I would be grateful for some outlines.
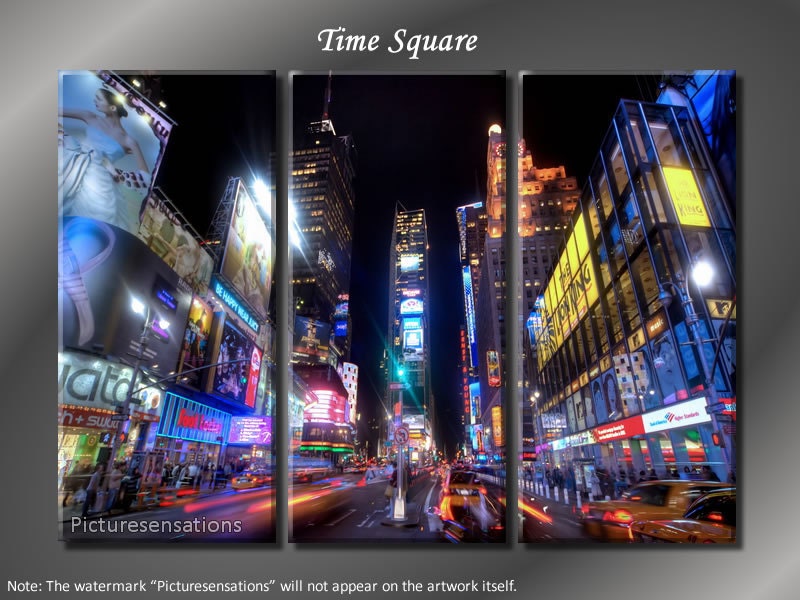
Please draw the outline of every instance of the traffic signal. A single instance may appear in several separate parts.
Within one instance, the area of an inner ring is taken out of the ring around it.
[[[396,370],[396,374],[399,381],[404,381],[405,375],[406,373],[404,363],[403,365],[402,363],[397,365]]]
[[[712,433],[712,442],[713,442],[715,446],[724,447],[725,447],[724,437],[720,433],[716,431]]]

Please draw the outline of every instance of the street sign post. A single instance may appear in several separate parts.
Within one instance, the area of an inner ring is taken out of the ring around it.
[[[394,391],[402,390],[407,389],[408,385],[404,382],[390,382],[389,385],[389,390]]]

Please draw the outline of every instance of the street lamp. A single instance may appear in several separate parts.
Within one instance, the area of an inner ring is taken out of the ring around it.
[[[116,431],[112,441],[110,459],[112,468],[119,448],[119,443],[124,432],[125,423],[130,419],[130,409],[133,397],[137,387],[137,382],[149,335],[156,321],[151,315],[150,307],[134,297],[131,302],[131,309],[136,313],[145,317],[144,324],[139,337],[139,342],[130,382],[122,407],[118,407],[118,412],[111,418],[117,421]],[[169,322],[160,318],[157,324],[161,331],[165,331],[169,326]],[[107,477],[106,482],[106,489],[108,482]]]
[[[693,303],[686,286],[686,282],[681,273],[676,273],[674,282],[668,279],[663,281],[659,284],[659,299],[666,310],[670,307],[673,299],[673,294],[665,290],[663,286],[667,285],[676,293],[681,302],[687,326],[698,349],[699,358],[707,391],[707,411],[710,415],[715,434],[720,431],[717,413],[719,402],[713,376],[708,364],[703,347],[706,341],[713,341],[703,339],[699,323],[700,319],[694,308]],[[698,263],[693,271],[697,283],[701,284],[709,282],[713,270],[705,263]],[[723,442],[722,448],[727,470],[731,472],[732,466],[729,445]]]

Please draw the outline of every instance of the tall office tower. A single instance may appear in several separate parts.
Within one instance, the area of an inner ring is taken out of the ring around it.
[[[499,125],[492,125],[488,132],[487,153],[487,193],[486,200],[487,228],[479,267],[480,271],[475,312],[479,317],[476,321],[476,340],[478,360],[477,370],[479,394],[471,394],[481,419],[475,431],[481,435],[473,436],[473,444],[478,443],[481,452],[485,449],[499,455],[505,455],[503,428],[502,370],[506,362],[506,343],[504,326],[506,289],[505,255],[506,183],[506,142],[505,135]]]
[[[354,196],[353,183],[356,155],[353,139],[350,135],[337,135],[327,112],[331,86],[329,80],[322,120],[308,125],[303,135],[297,137],[292,154],[292,175],[290,185],[290,201],[299,237],[299,247],[293,248],[292,269],[292,290],[296,314],[318,320],[331,325],[341,296],[349,293],[354,222]],[[345,360],[349,357],[349,348],[341,348],[341,341],[339,345]]]
[[[456,208],[456,214],[459,237],[459,250],[464,300],[464,325],[460,328],[459,346],[461,350],[461,392],[464,409],[462,421],[467,439],[473,442],[466,445],[468,453],[479,450],[476,444],[475,425],[480,420],[479,405],[473,401],[473,392],[478,380],[478,354],[476,320],[476,310],[480,280],[480,260],[483,254],[488,225],[487,213],[483,201]]]
[[[429,330],[428,247],[427,229],[424,210],[402,210],[396,208],[390,251],[389,272],[389,317],[387,343],[387,369],[390,381],[397,377],[398,369],[402,366],[405,372],[403,377],[409,385],[403,392],[403,419],[411,430],[410,448],[412,452],[416,449],[420,454],[432,450],[433,404],[430,386]],[[396,405],[395,390],[387,389],[389,396],[387,405]]]
[[[309,123],[302,132],[297,131],[291,156],[292,172],[290,187],[290,226],[297,234],[292,251],[293,341],[291,358],[294,371],[304,383],[308,393],[317,399],[306,403],[302,423],[290,422],[292,430],[302,430],[299,450],[328,460],[331,465],[337,464],[354,451],[355,421],[356,406],[345,381],[356,367],[349,362],[350,320],[348,307],[354,224],[354,180],[356,155],[353,139],[350,135],[337,135],[330,115],[331,79],[329,75],[321,120]]]
[[[528,393],[522,404],[522,429],[523,449],[532,447],[534,432],[530,394],[534,392],[531,383],[536,380],[536,366],[535,345],[530,335],[536,300],[540,295],[557,259],[560,248],[570,227],[570,219],[579,202],[580,193],[575,176],[567,176],[563,166],[544,168],[536,167],[531,153],[525,145],[525,140],[521,140],[518,149],[519,232],[521,239],[520,282],[521,286],[520,313],[527,321],[527,326],[522,338],[523,361],[522,366],[523,387]]]

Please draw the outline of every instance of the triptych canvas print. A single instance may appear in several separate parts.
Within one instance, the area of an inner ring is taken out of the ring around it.
[[[736,543],[736,77],[731,71],[612,74],[522,73],[513,81],[521,93],[518,115],[507,115],[509,73],[380,74],[295,72],[282,82],[274,72],[172,73],[89,70],[60,72],[58,108],[58,538],[65,541],[440,544]],[[278,107],[279,86],[290,89],[291,107]],[[290,119],[290,139],[278,141],[282,122]],[[277,534],[288,523],[288,541]]]

